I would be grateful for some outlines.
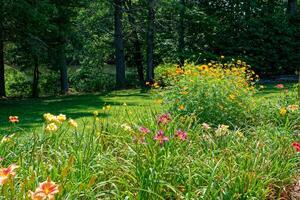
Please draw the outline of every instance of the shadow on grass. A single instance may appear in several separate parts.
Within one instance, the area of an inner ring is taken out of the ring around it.
[[[43,121],[43,114],[46,113],[61,114],[59,113],[65,114],[69,117],[73,119],[85,118],[86,117],[91,117],[93,111],[102,109],[106,105],[119,106],[123,105],[123,102],[128,101],[126,106],[135,106],[139,105],[143,103],[144,99],[150,99],[149,95],[145,94],[142,94],[136,90],[131,92],[123,91],[119,91],[115,93],[111,93],[104,96],[91,94],[83,95],[62,96],[58,97],[51,97],[36,99],[6,99],[0,100],[0,134],[6,129],[10,126],[8,122],[8,116],[14,115],[19,116],[20,120],[19,126],[22,128],[34,128],[40,126]],[[100,117],[105,118],[111,116],[101,112]]]

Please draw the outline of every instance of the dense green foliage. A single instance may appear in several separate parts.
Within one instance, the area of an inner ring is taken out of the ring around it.
[[[284,119],[277,127],[262,117],[266,124],[257,126],[249,123],[247,127],[243,128],[222,125],[209,127],[194,123],[194,116],[188,116],[182,119],[174,115],[162,114],[163,107],[154,104],[153,100],[147,100],[154,94],[143,94],[136,91],[119,91],[104,97],[92,95],[86,96],[71,96],[54,99],[32,100],[22,100],[23,107],[15,107],[16,102],[7,101],[0,104],[12,109],[12,113],[20,114],[19,123],[3,124],[6,128],[7,135],[1,138],[0,149],[1,156],[5,159],[0,163],[3,168],[15,163],[20,167],[15,169],[16,175],[0,186],[2,190],[0,197],[6,199],[12,198],[26,199],[30,189],[35,192],[35,188],[49,176],[57,185],[58,193],[53,193],[57,199],[100,199],[208,199],[222,198],[227,199],[237,198],[250,199],[276,199],[282,196],[293,196],[293,190],[286,190],[294,183],[293,178],[297,176],[299,163],[299,158],[291,144],[298,137],[291,133],[291,128],[285,125],[287,121],[294,121],[291,110],[279,117]],[[270,106],[284,106],[282,96],[283,90],[279,89],[271,96],[266,95],[262,89],[256,96],[256,102],[270,100]],[[68,113],[67,117],[75,119],[78,124],[73,121],[67,122],[62,114],[59,119],[49,114],[44,115],[45,119],[42,126],[42,119],[41,114],[55,108],[56,113]],[[156,136],[161,129],[164,133],[165,140],[160,143]],[[294,94],[291,90],[291,98],[286,98],[288,106],[295,101]],[[203,106],[217,106],[218,102],[203,102]],[[34,124],[35,128],[29,129],[23,125]],[[268,112],[269,106],[258,112]],[[1,117],[11,113],[3,113],[0,109]],[[296,132],[299,128],[292,127]],[[212,85],[216,82],[206,82]],[[230,107],[228,111],[236,108]],[[270,120],[278,118],[273,116]]]
[[[150,18],[148,1],[123,0],[116,6],[108,0],[87,1],[83,0],[75,0],[63,2],[51,0],[35,1],[27,0],[6,2],[2,5],[1,42],[4,46],[2,59],[7,66],[11,67],[25,75],[21,91],[14,91],[11,86],[20,81],[7,78],[6,88],[8,96],[28,96],[31,92],[33,96],[38,96],[39,92],[43,95],[49,95],[59,91],[66,94],[69,86],[81,92],[100,91],[114,88],[116,81],[112,81],[107,85],[107,80],[113,78],[106,75],[106,66],[110,66],[110,72],[114,70],[116,54],[114,46],[116,38],[114,22],[118,19],[113,15],[115,8],[121,7],[121,21],[122,39],[124,48],[118,52],[124,52],[124,62],[128,71],[135,73],[134,79],[127,77],[127,85],[143,85],[144,74],[150,70],[145,67],[152,63],[156,65],[167,62],[183,64],[184,59],[197,64],[218,59],[220,55],[225,55],[225,59],[237,58],[242,59],[252,66],[255,71],[264,77],[276,74],[294,74],[300,64],[299,57],[299,14],[290,11],[287,1],[278,0],[266,1],[255,0],[251,1],[237,0],[212,1],[206,0],[197,1],[185,0],[168,0],[156,1]],[[49,84],[49,93],[44,93],[41,84],[43,77],[48,77],[48,72],[53,78],[52,74],[57,74],[57,84]],[[150,20],[154,20],[154,27],[149,28]],[[149,45],[153,45],[154,55],[149,50]],[[148,38],[153,35],[154,41]]]

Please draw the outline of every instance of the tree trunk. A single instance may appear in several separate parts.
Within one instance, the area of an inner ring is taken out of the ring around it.
[[[156,0],[148,0],[148,20],[147,39],[147,81],[151,83],[153,83],[154,79],[154,33],[155,23],[154,25],[155,17],[155,8]]]
[[[39,62],[37,57],[35,57],[34,60],[34,69],[33,78],[32,93],[32,97],[34,98],[38,98],[39,96],[38,83],[39,85]]]
[[[179,28],[178,32],[179,36],[178,44],[179,62],[180,67],[182,67],[184,64],[184,51],[185,47],[184,34],[185,29],[184,25],[185,11],[185,0],[180,0],[180,7],[179,18],[180,16],[179,23]]]
[[[297,0],[288,0],[288,11],[290,15],[291,16],[295,16],[297,13]]]
[[[128,19],[132,30],[133,42],[134,50],[133,55],[134,53],[134,59],[137,70],[138,75],[141,86],[145,85],[144,84],[144,75],[143,62],[143,58],[141,50],[141,45],[139,40],[137,31],[136,26],[135,18],[133,17],[134,15],[132,11],[132,4],[131,0],[130,0],[127,2],[128,8]]]
[[[2,21],[0,25],[1,26],[0,29],[0,97],[4,97],[6,96],[5,87],[5,77],[4,60],[4,32],[2,24]]]
[[[67,94],[69,89],[68,78],[67,66],[66,59],[65,51],[64,46],[62,43],[58,48],[58,52],[57,56],[59,57],[58,62],[60,73],[61,90],[61,94]]]
[[[123,0],[114,0],[114,4],[115,10],[114,14],[115,22],[114,21],[115,29],[115,43],[116,69],[116,84],[117,88],[121,88],[125,86],[126,82],[125,73],[125,62],[124,49],[123,40],[122,21],[122,6]]]

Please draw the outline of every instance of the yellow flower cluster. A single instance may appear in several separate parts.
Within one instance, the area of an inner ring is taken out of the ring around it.
[[[65,121],[66,121],[67,118],[66,115],[60,114],[56,116],[49,113],[47,113],[43,115],[45,120],[46,120],[47,123],[61,123]]]
[[[59,125],[66,121],[67,120],[67,116],[63,114],[55,115],[54,115],[50,113],[45,113],[43,116],[46,122],[45,131],[51,133],[51,132],[55,132],[59,129]],[[71,127],[77,128],[78,126],[77,122],[75,120],[71,119],[68,122]]]
[[[105,106],[103,108],[104,111],[109,111],[111,108],[111,106],[109,105]]]

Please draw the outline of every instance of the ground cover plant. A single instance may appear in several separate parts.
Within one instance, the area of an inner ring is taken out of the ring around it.
[[[115,97],[108,95],[105,100],[111,99],[110,103],[92,104],[84,115],[80,116],[68,108],[69,116],[60,111],[54,114],[48,112],[40,113],[38,117],[42,119],[39,126],[30,128],[22,128],[23,118],[12,115],[7,119],[0,145],[1,165],[0,181],[1,185],[1,198],[6,199],[150,199],[273,199],[293,195],[292,185],[297,182],[300,146],[298,139],[299,129],[299,108],[294,91],[290,88],[287,96],[286,85],[267,86],[278,92],[268,103],[272,106],[264,109],[271,109],[276,115],[263,114],[261,119],[265,123],[250,124],[241,127],[239,123],[224,123],[231,121],[219,120],[211,115],[211,120],[201,121],[193,114],[181,115],[181,109],[174,110],[165,105],[162,99],[147,99],[147,94],[140,94],[140,101],[136,91],[129,91],[125,98],[118,92],[114,93]],[[252,97],[258,105],[270,98],[269,96],[262,96],[265,89],[259,86],[260,91]],[[171,91],[176,95],[180,95],[181,90],[163,89],[156,82],[151,93],[161,92],[165,94]],[[217,81],[208,79],[206,87],[212,87]],[[201,105],[206,106],[217,105],[218,101],[212,102],[205,102]],[[170,103],[171,108],[179,106],[178,101],[173,101],[174,105]],[[133,104],[134,100],[138,102],[138,108]],[[195,96],[198,87],[194,87]],[[128,98],[134,92],[134,98]],[[232,116],[239,112],[234,110]]]

